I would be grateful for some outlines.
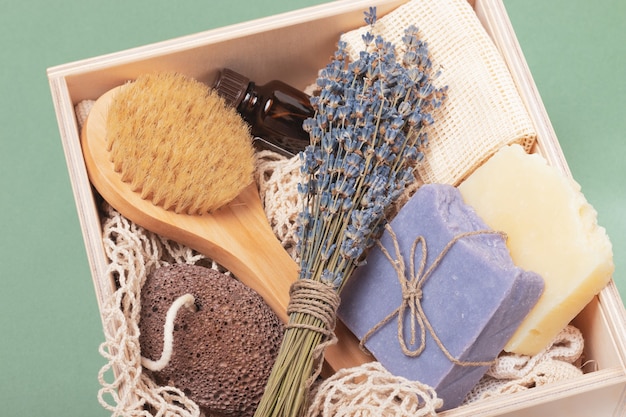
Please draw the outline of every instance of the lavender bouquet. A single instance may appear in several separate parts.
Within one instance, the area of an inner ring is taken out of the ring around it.
[[[432,84],[438,73],[433,68],[426,43],[418,38],[418,28],[409,26],[402,39],[403,45],[399,48],[368,31],[362,38],[366,47],[357,60],[350,62],[345,43],[340,42],[332,60],[321,72],[317,81],[320,93],[310,100],[317,114],[304,122],[304,129],[309,132],[311,143],[301,155],[303,179],[297,190],[303,196],[303,207],[298,219],[298,252],[300,259],[300,275],[290,292],[289,320],[281,347],[255,417],[296,417],[302,412],[308,388],[319,372],[325,346],[333,341],[333,332],[340,291],[355,268],[362,262],[367,251],[381,234],[386,222],[385,215],[391,205],[415,179],[414,168],[423,158],[428,137],[422,128],[433,123],[432,110],[440,106],[445,97],[446,88],[437,88]],[[366,23],[373,27],[376,20],[375,7],[364,13]]]

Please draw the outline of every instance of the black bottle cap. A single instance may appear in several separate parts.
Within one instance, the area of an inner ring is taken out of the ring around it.
[[[243,99],[249,84],[250,80],[244,76],[234,71],[227,68],[224,68],[215,83],[213,88],[226,102],[230,106],[237,108]]]

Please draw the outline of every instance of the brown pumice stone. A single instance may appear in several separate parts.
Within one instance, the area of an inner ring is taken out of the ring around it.
[[[159,385],[170,385],[181,389],[207,413],[212,416],[252,416],[262,395],[282,339],[283,325],[274,313],[258,294],[235,279],[212,269],[191,265],[173,265],[158,269],[146,279],[141,296],[140,341],[142,357],[157,361],[163,350],[165,315],[174,301],[185,294],[193,294],[197,311],[182,308],[178,311],[174,323],[172,356],[168,364],[160,371],[150,371]]]

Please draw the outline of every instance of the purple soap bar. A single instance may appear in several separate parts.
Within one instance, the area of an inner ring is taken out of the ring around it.
[[[387,252],[387,256],[377,245],[371,250],[364,265],[356,269],[342,291],[338,316],[361,341],[368,334],[364,345],[382,365],[393,374],[430,385],[444,401],[443,410],[457,407],[488,369],[488,363],[496,358],[543,291],[543,279],[536,273],[524,271],[513,264],[503,236],[492,231],[463,200],[457,189],[449,185],[431,184],[422,186],[389,224],[395,237],[387,230],[379,240]],[[423,350],[416,356],[410,356],[402,350],[401,339],[409,351],[416,351],[421,345],[422,329],[425,336]],[[411,266],[412,245],[420,235],[425,239],[414,250],[414,274]],[[423,272],[419,274],[423,247],[427,250]],[[389,257],[394,261],[403,259],[405,268],[394,267]],[[468,236],[458,237],[471,231],[487,231]],[[423,312],[422,326],[419,319],[420,305]],[[411,328],[417,335],[411,344]],[[403,327],[400,332],[398,320],[401,315]],[[404,292],[399,275],[405,279]],[[439,341],[433,338],[428,323]],[[386,319],[386,323],[371,331]],[[448,250],[443,249],[454,240]],[[408,287],[416,287],[411,294]],[[443,256],[433,265],[443,251]],[[399,255],[393,241],[398,245]]]

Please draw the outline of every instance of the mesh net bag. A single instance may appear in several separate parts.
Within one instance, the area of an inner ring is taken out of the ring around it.
[[[412,0],[379,19],[372,30],[375,35],[380,34],[387,41],[400,45],[405,28],[413,23],[420,29],[420,37],[428,43],[434,65],[439,67],[441,74],[437,81],[438,86],[448,85],[448,95],[437,116],[437,122],[428,128],[429,142],[424,161],[418,168],[419,175],[425,183],[442,183],[457,185],[502,146],[517,143],[530,151],[536,139],[534,127],[505,63],[478,19],[475,12],[466,0],[440,0],[432,1]],[[341,37],[347,44],[353,60],[364,46],[361,35],[369,30],[369,25],[346,33]]]
[[[148,274],[160,266],[172,263],[197,263],[204,257],[185,247],[154,234],[138,226],[126,219],[105,203],[103,207],[103,244],[109,263],[107,273],[117,284],[117,290],[102,306],[103,325],[105,340],[100,347],[100,353],[108,361],[101,369],[98,376],[101,387],[98,396],[100,404],[114,416],[170,416],[195,417],[200,415],[200,408],[178,388],[170,386],[159,386],[144,372],[141,363],[141,352],[139,344],[139,319],[141,308],[141,288]]]
[[[584,340],[581,332],[576,327],[569,325],[561,331],[543,351],[533,356],[514,354],[502,353],[480,381],[466,397],[465,404],[496,396],[524,391],[536,387],[567,380],[574,379],[584,373],[578,363],[583,352]]]
[[[105,336],[99,352],[108,361],[99,372],[100,389],[98,398],[102,406],[114,416],[202,416],[202,410],[175,386],[158,386],[142,368],[138,325],[141,306],[141,289],[148,274],[162,266],[178,263],[199,264],[227,273],[222,267],[191,249],[153,233],[135,224],[104,203],[102,207],[103,243],[109,263],[107,274],[117,283],[117,290],[102,308]],[[435,416],[442,402],[429,386],[392,375],[377,362],[344,370],[317,384],[311,393],[307,417],[390,416],[406,417]],[[486,375],[464,401],[469,403],[578,376],[583,372],[574,365],[580,356],[583,344],[582,336],[577,329],[568,326],[545,351],[534,357],[502,354]],[[301,203],[297,190],[300,163],[297,157],[289,159],[265,150],[257,155],[256,178],[269,222],[285,249],[293,255],[295,243],[295,220]],[[83,123],[93,102],[84,101],[76,108],[79,125]]]

